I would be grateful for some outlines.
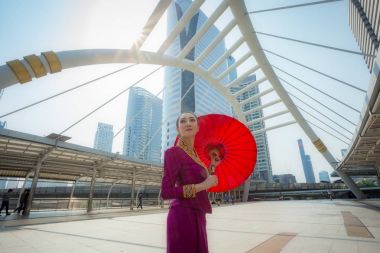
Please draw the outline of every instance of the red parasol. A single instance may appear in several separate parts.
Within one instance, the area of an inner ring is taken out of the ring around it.
[[[221,162],[217,167],[215,173],[219,182],[217,186],[209,189],[210,192],[222,192],[230,190],[239,186],[250,176],[254,169],[257,158],[257,149],[255,140],[248,128],[239,121],[229,116],[217,114],[210,114],[208,115],[200,116],[198,120],[199,124],[199,131],[196,136],[194,146],[201,160],[209,167],[210,161],[209,152],[214,148],[218,149],[220,153]]]
[[[255,140],[248,128],[239,121],[229,116],[218,114],[210,114],[198,117],[199,131],[196,136],[194,146],[199,157],[207,167],[211,162],[210,158],[211,152],[216,149],[219,151],[221,161],[215,170],[215,174],[218,178],[218,185],[209,189],[208,192],[224,192],[235,188],[239,186],[250,176],[254,169],[257,158],[257,149]]]

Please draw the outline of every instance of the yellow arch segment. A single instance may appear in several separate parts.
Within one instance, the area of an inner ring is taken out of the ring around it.
[[[314,146],[318,149],[318,151],[322,153],[326,151],[327,149],[323,142],[322,143],[321,139],[319,139],[313,142]]]
[[[12,71],[15,75],[18,81],[22,84],[28,82],[32,80],[32,78],[30,74],[27,69],[21,61],[17,59],[18,60],[8,61],[7,64]]]
[[[36,78],[38,78],[46,75],[47,73],[44,66],[39,57],[34,54],[31,55],[23,57],[26,61],[31,67],[34,73]]]
[[[61,71],[62,70],[62,66],[60,61],[56,54],[52,51],[47,51],[49,52],[43,52],[42,54],[48,63],[49,64],[50,72],[52,73],[56,73]]]
[[[29,55],[24,57],[25,61],[23,62],[17,59],[12,61],[7,61],[7,65],[15,75],[19,83],[23,84],[32,80],[32,74],[37,78],[44,76],[48,73],[46,72],[55,73],[62,71],[62,66],[60,61],[57,55],[52,51],[47,52],[43,52],[42,55],[48,64],[49,65],[50,71],[46,69],[40,57],[36,56],[35,54]],[[30,71],[25,64],[25,62],[28,64],[33,72],[34,73],[28,72]]]

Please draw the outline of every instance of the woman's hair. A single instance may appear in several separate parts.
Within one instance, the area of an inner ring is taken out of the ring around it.
[[[198,123],[198,118],[196,114],[192,112],[182,112],[178,117],[176,121],[176,126],[178,129],[179,125],[179,120],[182,115],[186,113],[192,114],[196,119]]]

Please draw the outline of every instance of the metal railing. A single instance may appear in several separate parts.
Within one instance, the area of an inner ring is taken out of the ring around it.
[[[86,210],[88,203],[88,198],[72,198],[71,203],[69,198],[34,198],[32,204],[31,211],[52,211],[75,210]],[[107,202],[107,198],[93,198],[92,204],[93,208],[97,210],[104,209],[119,209],[128,208],[131,206],[131,202],[130,198],[110,198]],[[161,202],[156,198],[147,198],[143,200],[143,207],[161,207]],[[10,198],[10,210],[15,210],[17,202],[17,198]],[[134,207],[135,209],[137,204],[134,199]],[[163,202],[164,206],[167,206],[167,202]]]
[[[285,191],[290,190],[294,191],[299,190],[312,190],[343,189],[347,189],[346,185],[342,183],[294,183],[290,184],[270,183],[258,183],[260,184],[255,184],[251,185],[251,187],[250,191],[258,192],[273,191]]]

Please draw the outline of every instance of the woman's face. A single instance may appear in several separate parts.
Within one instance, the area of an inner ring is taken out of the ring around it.
[[[197,119],[193,114],[189,113],[184,113],[180,115],[178,123],[178,127],[177,130],[181,138],[182,137],[194,137],[198,131],[198,124]]]

